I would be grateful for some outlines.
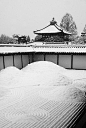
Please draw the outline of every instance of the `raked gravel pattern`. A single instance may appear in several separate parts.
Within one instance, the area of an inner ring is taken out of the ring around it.
[[[41,97],[41,92],[45,92],[45,94],[49,91],[48,88],[46,92],[45,88],[38,88],[40,87],[32,88],[28,88],[20,87],[22,88],[14,89],[10,89],[10,92],[7,98],[7,94],[5,97],[5,99],[1,100],[0,103],[2,102],[4,104],[0,104],[0,128],[58,128],[65,128],[69,127],[71,128],[73,124],[78,117],[81,113],[85,106],[85,102],[72,102],[53,100],[55,99],[51,100],[46,98]]]
[[[34,62],[36,63],[28,64],[24,69],[20,70],[15,67],[9,67],[5,69],[3,69],[0,73],[0,128],[71,128],[82,113],[82,112],[85,108],[86,100],[85,91],[86,93],[86,72],[84,71],[77,71],[71,70],[73,71],[67,70],[50,62]]]

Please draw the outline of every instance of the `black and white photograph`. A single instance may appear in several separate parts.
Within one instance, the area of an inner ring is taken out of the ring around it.
[[[86,128],[86,0],[0,0],[0,128]]]

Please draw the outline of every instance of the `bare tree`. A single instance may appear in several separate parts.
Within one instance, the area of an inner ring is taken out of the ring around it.
[[[67,31],[71,32],[69,33],[77,34],[77,28],[75,22],[73,21],[73,17],[70,15],[72,14],[66,13],[66,15],[64,15],[61,21],[60,26]]]
[[[3,44],[14,43],[16,41],[14,39],[10,37],[5,35],[6,34],[2,34],[0,37],[0,43]]]

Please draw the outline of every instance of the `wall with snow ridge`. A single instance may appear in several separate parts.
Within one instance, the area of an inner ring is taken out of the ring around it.
[[[64,53],[66,54],[62,53],[48,53],[50,52],[46,53],[48,52],[44,53],[46,52],[36,53],[38,52],[32,53],[34,52],[28,53],[24,53],[20,52],[22,53],[15,53],[17,54],[11,53],[13,54],[9,53],[11,54],[7,53],[9,54],[1,54],[0,57],[0,70],[2,70],[2,69],[10,66],[14,66],[20,69],[21,69],[27,65],[33,62],[40,61],[50,61],[63,67],[69,69],[86,69],[86,54],[74,54],[68,53],[70,54],[66,53],[68,54]]]

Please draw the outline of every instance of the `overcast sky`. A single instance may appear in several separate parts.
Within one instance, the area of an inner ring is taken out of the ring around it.
[[[14,34],[18,34],[22,35],[22,34],[26,35],[30,35],[31,38],[34,38],[35,35],[33,33],[34,30],[40,29],[48,25],[49,23],[52,19],[54,17],[58,24],[59,25],[63,16],[67,13],[70,13],[73,17],[74,20],[76,24],[78,29],[78,33],[82,32],[83,29],[86,23],[86,0],[0,0],[0,35],[3,34],[7,34],[5,35],[11,36]]]

